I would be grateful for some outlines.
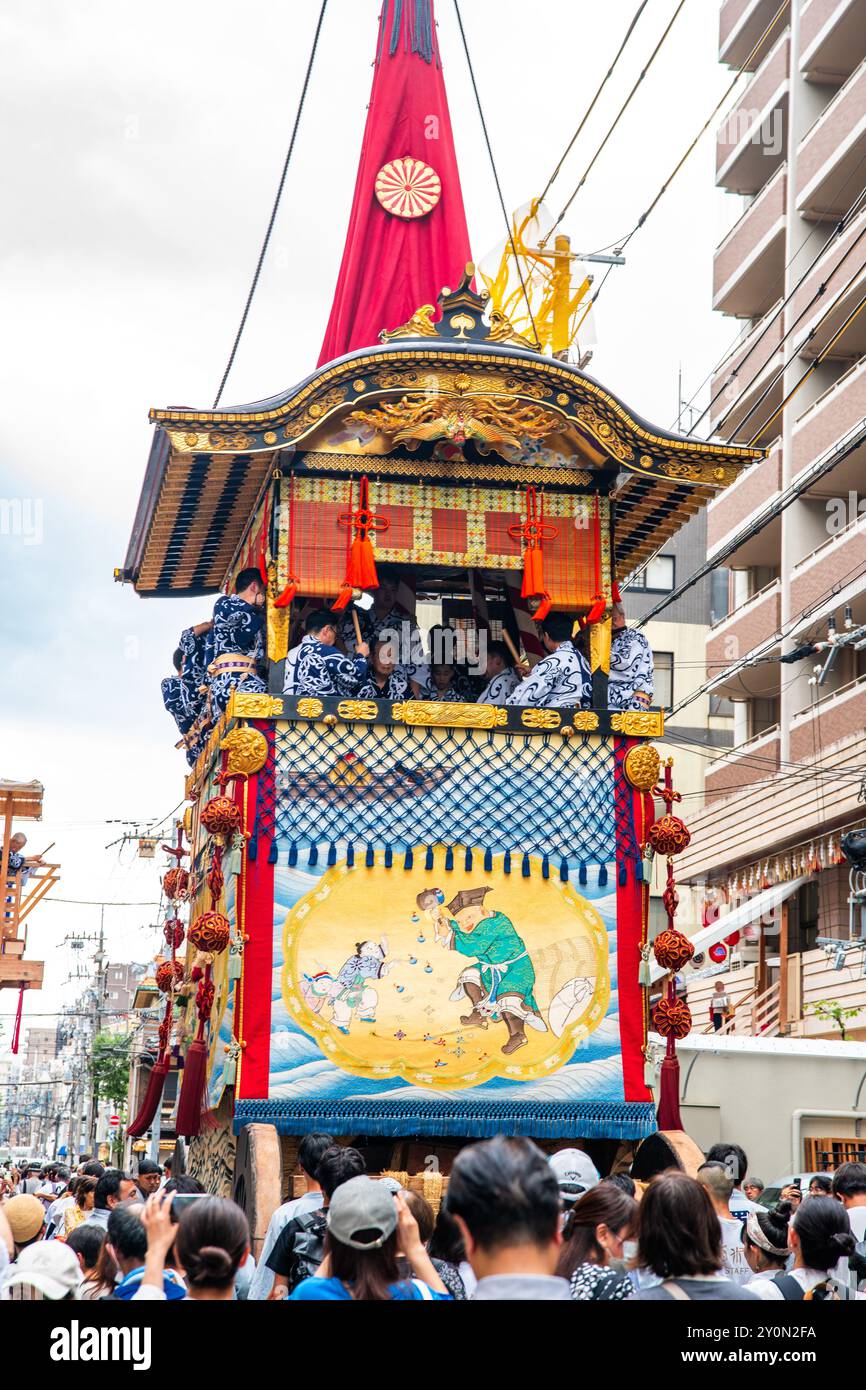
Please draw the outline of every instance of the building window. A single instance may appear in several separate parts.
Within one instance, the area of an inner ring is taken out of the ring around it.
[[[653,558],[647,564],[629,583],[628,588],[632,590],[647,592],[671,592],[675,586],[675,557],[671,555],[661,555]]]
[[[674,662],[673,653],[667,652],[653,652],[654,666],[654,695],[653,704],[664,709],[670,709],[673,704],[673,672]]]

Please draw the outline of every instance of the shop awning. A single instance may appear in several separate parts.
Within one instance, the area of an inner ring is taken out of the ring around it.
[[[690,938],[696,952],[703,952],[718,942],[756,922],[787,899],[809,880],[812,875],[804,875],[786,881],[764,890],[718,918],[715,922],[697,932]],[[653,984],[667,973],[653,961],[651,968],[651,979]]]

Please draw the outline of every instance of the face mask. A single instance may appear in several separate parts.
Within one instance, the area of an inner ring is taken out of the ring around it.
[[[629,1265],[636,1260],[638,1253],[638,1244],[636,1240],[625,1240],[623,1243],[623,1261],[625,1265]]]

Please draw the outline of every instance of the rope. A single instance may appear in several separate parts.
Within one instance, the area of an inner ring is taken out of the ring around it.
[[[523,272],[517,250],[510,218],[506,208],[486,122],[484,115],[459,5],[459,0],[454,0],[454,6],[471,81],[500,205],[519,278],[522,292],[531,324],[537,350],[541,353],[541,344],[530,302]]]
[[[279,207],[294,147],[314,61],[328,0],[322,0],[321,6],[288,149],[266,231],[243,312],[230,354],[212,409],[217,409],[236,355],[257,287]]]

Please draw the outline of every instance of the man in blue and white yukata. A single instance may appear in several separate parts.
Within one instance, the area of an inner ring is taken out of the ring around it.
[[[592,684],[590,669],[584,655],[576,649],[571,638],[574,622],[572,616],[564,613],[552,612],[540,624],[541,639],[547,655],[538,662],[528,676],[518,684],[505,703],[509,705],[528,706],[588,706],[591,700]]]
[[[182,631],[179,645],[172,657],[176,675],[162,679],[161,689],[164,706],[175,721],[190,765],[194,764],[198,751],[198,741],[191,743],[188,736],[205,705],[207,668],[210,658],[210,637],[212,623],[208,621]]]
[[[520,677],[515,670],[507,645],[503,641],[494,640],[488,642],[486,648],[487,656],[485,674],[486,684],[477,699],[479,703],[503,705],[519,684]]]
[[[608,709],[620,711],[649,709],[654,691],[654,667],[653,654],[649,642],[642,632],[627,628],[625,610],[620,602],[612,605],[612,632],[608,694]]]
[[[380,636],[371,643],[369,670],[357,691],[357,698],[362,699],[401,701],[414,698],[408,674],[396,661],[397,640],[388,636]]]
[[[210,681],[210,706],[213,717],[217,719],[225,712],[232,692],[240,688],[246,693],[267,693],[267,684],[257,671],[264,654],[264,621],[266,590],[258,568],[248,568],[237,575],[234,594],[219,597],[214,607],[210,646],[212,655],[207,670]]]
[[[357,654],[350,658],[336,648],[337,633],[335,616],[329,610],[318,610],[309,615],[305,623],[305,635],[297,648],[290,652],[286,662],[285,693],[305,697],[356,696],[369,671],[369,647],[365,641],[357,646]]]

